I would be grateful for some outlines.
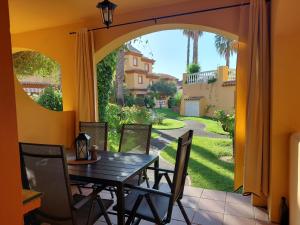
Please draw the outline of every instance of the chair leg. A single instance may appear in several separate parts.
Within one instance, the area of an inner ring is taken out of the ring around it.
[[[147,173],[147,171],[145,170],[143,171],[146,182],[147,188],[150,188],[149,179]]]
[[[82,194],[82,191],[80,186],[78,185],[76,185],[79,192],[79,194],[83,195]]]
[[[139,206],[140,206],[141,203],[143,199],[143,196],[141,195],[139,195],[132,209],[132,211],[127,220],[125,225],[130,225],[133,221],[134,223],[135,216]]]
[[[191,223],[188,217],[182,204],[180,200],[178,198],[177,203],[183,216],[185,220],[188,225],[191,225]]]
[[[97,199],[96,199],[99,206],[102,212],[106,222],[108,225],[112,225],[112,224],[105,208],[102,201],[98,196]]]

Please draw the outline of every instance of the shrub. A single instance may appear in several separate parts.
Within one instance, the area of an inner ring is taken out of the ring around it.
[[[146,96],[144,100],[145,106],[148,108],[154,108],[155,104],[155,102],[154,97],[150,96]]]
[[[168,100],[168,108],[172,108],[176,106],[176,101],[174,97],[170,97]]]
[[[209,84],[213,83],[217,81],[217,78],[213,77],[208,79],[208,84]]]
[[[125,106],[129,106],[130,107],[134,105],[135,104],[135,100],[133,96],[134,95],[128,94],[130,95],[126,95],[124,96]]]
[[[134,104],[141,107],[145,106],[145,101],[144,97],[136,97],[134,101],[136,103]]]
[[[200,68],[201,70],[200,65],[196,64],[190,64],[188,67],[188,73],[190,73],[191,74],[200,72]]]
[[[38,97],[37,102],[44,107],[51,110],[57,111],[61,111],[63,110],[62,97],[61,91],[55,89],[54,87],[50,86],[46,88],[45,88],[42,94]]]
[[[166,118],[166,114],[163,113],[153,112],[152,117],[152,121],[150,121],[154,124],[162,125],[163,124],[163,120]]]
[[[235,119],[234,114],[228,114],[223,110],[217,110],[216,112],[215,110],[215,115],[216,119],[220,122],[222,127],[224,131],[229,132],[230,137],[233,138],[234,136],[234,131]]]
[[[182,91],[178,91],[175,96],[175,104],[176,106],[180,106],[182,95]]]

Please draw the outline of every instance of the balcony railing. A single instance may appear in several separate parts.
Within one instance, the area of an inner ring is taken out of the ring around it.
[[[199,73],[189,74],[187,77],[187,84],[204,83],[208,83],[208,80],[213,79],[217,77],[217,70],[210,70],[212,71],[197,72]]]
[[[228,73],[229,71],[228,77],[228,81],[235,81],[236,79],[236,69],[229,69]]]

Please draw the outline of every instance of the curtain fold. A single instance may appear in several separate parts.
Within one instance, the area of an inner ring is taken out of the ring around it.
[[[79,121],[93,122],[98,120],[97,109],[97,96],[96,75],[94,67],[94,46],[93,33],[84,28],[77,32],[76,37],[76,134],[79,130]]]
[[[248,86],[246,119],[246,137],[244,157],[244,181],[243,179],[244,192],[248,192],[253,193],[261,197],[267,197],[269,189],[269,169],[270,147],[270,84],[271,80],[270,67],[270,11],[269,4],[264,0],[250,0],[249,32],[248,43],[249,49]]]

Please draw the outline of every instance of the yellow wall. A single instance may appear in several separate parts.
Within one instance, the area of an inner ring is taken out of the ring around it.
[[[194,97],[203,97],[207,100],[205,105],[201,104],[201,110],[200,115],[214,116],[214,111],[222,109],[229,113],[234,112],[235,102],[235,86],[223,86],[223,82],[228,80],[228,68],[224,66],[218,68],[218,74],[217,81],[213,83],[207,84],[209,83],[202,83],[186,84],[184,78],[183,83],[183,98]],[[181,113],[183,115],[185,114],[183,106]],[[188,75],[184,75],[185,78]]]
[[[289,160],[288,156],[289,146],[289,138],[290,134],[300,130],[300,109],[299,98],[300,94],[299,89],[300,78],[298,69],[300,48],[299,44],[300,38],[300,21],[299,16],[300,2],[296,0],[288,0],[284,1],[274,0],[272,3],[272,33],[271,37],[272,45],[272,109],[271,132],[271,144],[270,195],[269,201],[271,217],[274,221],[278,221],[279,217],[279,207],[281,195],[288,197],[288,170]]]

